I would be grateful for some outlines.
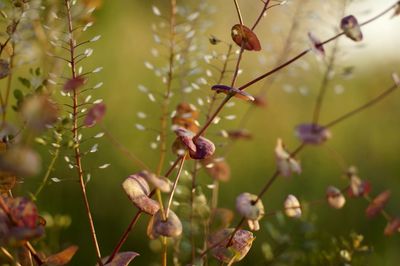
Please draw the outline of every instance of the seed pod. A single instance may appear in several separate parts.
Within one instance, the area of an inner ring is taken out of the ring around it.
[[[354,41],[358,42],[362,40],[363,38],[363,33],[362,35],[361,29],[356,18],[352,15],[350,15],[345,17],[341,20],[340,28],[344,31],[344,32],[347,37]]]
[[[238,140],[242,139],[244,140],[248,140],[252,139],[252,135],[251,134],[248,130],[244,129],[238,129],[236,130],[230,130],[226,131],[226,133],[227,137],[233,140]]]
[[[155,188],[160,189],[160,191],[167,193],[171,191],[172,184],[171,184],[170,180],[164,177],[158,177],[153,173],[144,170],[138,173],[138,175],[139,175],[145,179],[155,187]]]
[[[345,204],[346,200],[344,196],[339,189],[333,186],[329,186],[326,191],[326,195],[328,202],[330,206],[336,209],[341,209]]]
[[[35,95],[37,96],[27,97],[24,101],[21,110],[21,114],[24,120],[27,124],[27,126],[35,130],[40,131],[45,130],[48,126],[53,124],[57,121],[59,110],[58,105],[49,97],[45,95],[39,95],[41,96]]]
[[[180,143],[184,145],[186,151],[187,150],[188,150],[192,152],[196,152],[196,146],[193,142],[194,133],[190,131],[183,128],[179,128],[175,130],[175,132]]]
[[[84,77],[80,76],[77,77],[73,78],[72,78],[68,80],[67,81],[64,85],[63,87],[63,91],[66,92],[70,92],[78,90],[81,87],[85,84],[86,80]]]
[[[147,196],[150,194],[150,189],[148,184],[145,179],[137,174],[134,174],[125,179],[122,185],[124,190],[129,198],[134,204],[137,207],[142,211],[147,213],[153,215],[158,211],[160,207],[158,203]]]
[[[191,151],[189,150],[190,157],[193,159],[206,159],[213,155],[215,151],[215,145],[209,140],[201,136],[194,140],[194,143],[196,147],[196,151]]]
[[[217,259],[222,262],[226,263],[230,263],[237,262],[243,259],[247,254],[250,249],[255,238],[253,236],[252,232],[245,230],[239,229],[235,234],[229,247],[226,247],[229,240],[234,230],[233,228],[228,228],[217,231],[215,234],[210,235],[207,242],[209,247],[213,247],[211,250],[212,255]]]
[[[359,197],[367,195],[370,193],[371,189],[370,183],[368,181],[364,181],[359,178],[356,174],[352,174],[350,177],[350,184],[348,189],[348,193],[349,197]]]
[[[89,110],[86,116],[84,121],[84,125],[87,127],[92,127],[103,119],[104,116],[106,111],[106,105],[103,103],[96,103],[98,104],[94,104]]]
[[[9,172],[0,171],[0,193],[5,193],[12,189],[15,186],[16,182],[16,176],[13,174]]]
[[[295,173],[300,174],[302,170],[301,171],[301,167],[300,162],[293,158],[291,156],[285,149],[283,143],[281,139],[277,139],[277,144],[275,150],[275,154],[277,162],[277,165],[280,175],[287,177],[292,175],[292,173]]]
[[[285,214],[289,217],[298,218],[300,218],[302,214],[302,211],[300,203],[297,198],[293,195],[289,194],[291,195],[288,195],[284,202],[284,210]]]
[[[217,180],[225,182],[229,180],[230,178],[230,167],[228,163],[223,159],[225,158],[215,158],[211,157],[201,161],[207,173],[213,178]]]
[[[258,199],[257,195],[252,194],[248,193],[241,193],[236,199],[236,208],[239,213],[247,219],[248,223],[250,229],[256,231],[260,229],[258,221],[262,218],[265,212],[264,207],[261,200],[259,199],[254,205],[254,202]]]
[[[182,224],[179,218],[174,212],[170,210],[167,218],[165,222],[163,219],[161,211],[158,211],[150,221],[147,230],[148,234],[151,239],[158,238],[159,236],[172,237],[179,237],[182,233]]]
[[[3,60],[5,59],[0,59],[0,79],[2,79],[6,77],[10,74],[10,66],[8,62],[9,61]]]
[[[384,233],[386,236],[390,236],[397,232],[400,232],[400,218],[395,218],[388,222],[388,223],[386,227],[385,228]]]
[[[237,90],[239,89],[234,88],[224,85],[215,85],[210,88],[218,93],[223,93],[227,95],[231,95],[234,97],[247,101],[254,101],[255,99],[253,96],[246,92],[242,90]]]
[[[366,215],[368,218],[372,218],[382,211],[385,206],[390,198],[391,194],[390,190],[386,190],[375,197],[369,205],[366,210]]]
[[[300,124],[295,129],[297,137],[303,142],[307,144],[315,145],[319,145],[323,143],[327,140],[331,138],[331,132],[327,129],[319,125],[313,124]]]
[[[173,117],[172,118],[172,124],[177,126],[182,127],[188,130],[196,133],[197,132],[199,128],[197,119],[199,115],[199,113],[197,109],[196,109],[194,105],[186,103],[187,102],[182,102],[177,106],[176,111]]]
[[[246,50],[253,51],[259,51],[261,50],[261,46],[257,36],[252,30],[245,26],[243,25],[237,24],[232,27],[231,32],[231,36],[234,42],[240,47],[241,47]]]
[[[33,176],[39,173],[41,168],[41,159],[37,153],[30,148],[22,147],[12,147],[0,155],[0,167],[3,171],[7,171],[13,173],[18,176]]]
[[[323,57],[325,56],[325,51],[323,46],[320,40],[314,35],[310,32],[308,34],[309,39],[311,43],[311,47],[312,49],[318,56]]]

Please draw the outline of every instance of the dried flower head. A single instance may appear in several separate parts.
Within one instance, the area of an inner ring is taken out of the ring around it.
[[[285,214],[289,217],[298,218],[300,218],[302,214],[302,211],[300,203],[297,198],[293,195],[289,194],[286,198],[284,202],[284,210]]]
[[[106,110],[106,105],[103,103],[96,103],[98,104],[94,104],[89,110],[86,116],[84,121],[84,125],[88,127],[91,127],[95,125],[102,120],[105,114]]]
[[[385,206],[390,198],[391,194],[390,190],[386,190],[381,193],[373,199],[365,211],[368,218],[372,218],[382,211]]]
[[[296,127],[295,131],[297,136],[300,140],[301,141],[307,144],[315,145],[319,145],[323,143],[327,140],[331,138],[331,132],[327,129],[319,125],[313,124],[301,124]]]
[[[137,174],[133,174],[126,178],[122,185],[125,192],[130,199],[134,204],[137,207],[142,211],[147,213],[153,215],[158,211],[160,207],[158,203],[149,197],[150,191],[149,186],[147,182],[144,178]]]
[[[291,176],[293,172],[294,173],[300,174],[302,170],[301,171],[301,167],[300,162],[295,159],[291,157],[290,153],[285,149],[283,143],[281,139],[277,139],[277,144],[275,148],[275,154],[277,162],[277,166],[280,174],[286,177]]]
[[[336,209],[340,209],[345,205],[346,201],[346,199],[342,193],[339,189],[333,186],[329,186],[326,191],[326,195],[328,202],[330,206]]]
[[[216,91],[218,93],[223,93],[227,95],[231,95],[234,97],[247,101],[254,101],[255,98],[251,95],[241,90],[224,85],[214,85],[213,87],[212,85],[212,90]]]
[[[363,39],[363,35],[361,31],[361,29],[357,20],[353,15],[350,15],[345,17],[341,20],[340,27],[344,32],[347,37],[354,41],[358,42],[362,40]]]
[[[153,216],[149,222],[147,230],[148,236],[152,239],[158,238],[159,236],[172,237],[179,237],[182,233],[182,224],[179,218],[174,212],[170,210],[168,216],[166,220],[163,220],[163,217],[161,211],[159,211]]]
[[[237,24],[232,27],[231,32],[231,36],[233,40],[239,47],[243,47],[243,49],[251,51],[260,51],[261,47],[260,42],[257,36],[252,30],[245,26],[243,25]]]
[[[239,213],[240,214],[246,218],[250,229],[256,231],[260,229],[258,220],[259,221],[265,214],[264,207],[261,200],[256,195],[248,193],[244,193],[240,194],[236,199],[236,208]],[[259,200],[255,203],[254,203],[257,199]]]
[[[230,263],[237,262],[243,259],[247,254],[250,249],[255,238],[253,236],[252,232],[240,229],[233,236],[231,245],[228,247],[226,247],[230,237],[234,230],[233,228],[228,228],[220,230],[213,234],[208,238],[208,246],[213,246],[211,252],[214,257],[220,261],[226,263]]]

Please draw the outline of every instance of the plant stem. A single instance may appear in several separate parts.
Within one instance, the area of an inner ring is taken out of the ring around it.
[[[376,97],[371,100],[370,101],[351,111],[324,125],[323,127],[328,128],[332,127],[337,124],[358,113],[370,107],[379,102],[397,89],[399,87],[395,84],[391,86],[391,87],[384,91]]]
[[[263,9],[260,13],[258,17],[253,25],[251,29],[253,31],[259,23],[264,15],[264,14],[268,8],[268,3],[269,5],[270,0],[266,0],[266,3],[265,1]]]
[[[52,159],[49,164],[47,170],[43,179],[40,185],[36,191],[34,195],[34,200],[36,201],[38,196],[46,185],[50,176],[50,175],[53,170],[55,163],[57,160],[59,156],[61,146],[60,145],[62,139],[56,136],[56,144],[54,152]]]
[[[243,20],[240,9],[239,5],[237,1],[238,0],[233,0],[234,2],[236,11],[239,19],[240,25],[243,25]]]
[[[168,202],[165,213],[166,213],[166,219],[168,219],[168,217],[174,194],[176,190],[177,185],[179,181],[184,164],[187,154],[185,153],[186,154],[181,157],[180,158],[180,163],[176,177],[175,181],[174,181],[173,185]]]
[[[79,113],[78,106],[78,93],[75,89],[73,92],[73,130],[72,128],[73,139],[75,143],[74,147],[75,159],[76,167],[82,194],[87,216],[88,218],[90,228],[91,236],[99,265],[102,266],[103,264],[101,260],[101,254],[98,242],[93,220],[89,203],[86,191],[86,188],[83,175],[83,169],[82,165],[80,147],[79,148],[78,117]],[[70,0],[65,0],[65,4],[66,6],[68,23],[69,41],[70,58],[71,70],[71,75],[74,80],[77,76],[76,74],[75,55],[74,53],[75,49],[75,41],[73,37],[73,32],[71,10],[71,4]]]

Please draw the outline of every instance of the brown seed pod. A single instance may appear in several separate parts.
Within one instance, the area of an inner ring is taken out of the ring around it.
[[[390,190],[386,190],[375,197],[369,205],[366,210],[366,215],[368,218],[372,218],[378,214],[380,212],[381,212],[389,200],[391,195],[391,194]]]
[[[148,235],[152,239],[158,238],[159,236],[172,237],[179,237],[182,233],[182,224],[179,218],[174,212],[170,210],[168,216],[166,220],[163,220],[162,214],[159,210],[152,218],[149,223],[147,230]]]
[[[240,194],[236,199],[236,208],[239,213],[247,219],[249,227],[252,230],[257,231],[260,229],[258,221],[263,217],[265,213],[263,204],[261,200],[258,200],[256,204],[254,204],[254,203],[258,197],[256,195],[248,193],[244,193]]]
[[[213,178],[220,181],[226,182],[230,179],[231,173],[229,164],[226,162],[224,158],[215,158],[211,157],[201,161],[207,173]]]
[[[196,138],[194,133],[183,128],[179,128],[174,131],[177,135],[178,139],[181,143],[175,142],[173,146],[173,149],[179,152],[179,150],[183,148],[185,150],[189,151],[189,154],[192,159],[206,159],[213,155],[215,151],[215,145],[209,140],[201,136]]]
[[[231,36],[233,41],[240,47],[241,47],[246,50],[253,51],[260,51],[261,47],[260,42],[257,36],[252,30],[245,26],[243,25],[237,24],[232,27],[231,32]]]
[[[21,110],[21,114],[28,127],[38,131],[46,130],[47,126],[54,124],[57,120],[59,112],[59,108],[56,102],[53,101],[49,96],[45,95],[36,95],[31,97],[27,97],[24,101]]]
[[[331,138],[331,132],[327,129],[319,125],[313,124],[301,124],[296,127],[295,131],[298,138],[303,142],[307,144],[315,145],[319,145]]]
[[[33,176],[39,173],[41,166],[41,159],[37,153],[31,149],[26,147],[12,147],[0,155],[0,168],[4,171],[11,172],[18,176]]]
[[[86,116],[84,121],[84,125],[87,127],[92,127],[102,120],[106,112],[106,105],[103,103],[96,103],[98,104],[94,104],[89,110]]]
[[[346,199],[339,189],[333,186],[329,186],[326,191],[326,195],[328,202],[330,206],[336,209],[340,209],[345,205],[346,201]]]
[[[134,174],[125,179],[122,185],[125,192],[132,202],[137,207],[142,211],[147,213],[153,215],[159,210],[160,206],[156,201],[149,198],[150,190],[149,186],[145,179],[138,174]]]
[[[66,92],[71,92],[76,90],[83,86],[86,82],[86,80],[85,78],[81,76],[77,76],[77,77],[67,80],[68,81],[64,84],[63,91]]]
[[[155,187],[155,188],[160,189],[160,191],[167,193],[171,191],[172,185],[170,180],[164,177],[159,177],[152,173],[145,170],[142,171],[137,174],[139,175],[145,179]]]
[[[231,235],[235,229],[232,228],[229,228],[220,230],[213,234],[209,237],[207,242],[209,247],[213,247],[211,250],[212,255],[218,260],[225,263],[230,263],[237,262],[243,259],[247,254],[251,247],[254,240],[253,233],[249,231],[240,229],[235,233],[231,243],[231,247],[226,247]]]
[[[397,232],[400,232],[400,218],[393,218],[392,220],[388,222],[387,226],[385,228],[384,233],[386,236],[390,236]]]
[[[223,93],[227,95],[231,95],[234,97],[247,101],[254,101],[255,98],[253,96],[246,92],[241,90],[224,85],[214,85],[213,87],[212,85],[212,90],[216,91],[218,93]]]
[[[363,35],[361,31],[361,29],[356,18],[352,15],[350,15],[345,17],[341,20],[340,27],[344,32],[347,37],[354,41],[358,42],[362,40],[363,39]]]

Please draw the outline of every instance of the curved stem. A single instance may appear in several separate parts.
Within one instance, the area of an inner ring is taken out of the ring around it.
[[[181,157],[180,158],[180,163],[176,177],[175,181],[174,181],[173,185],[168,202],[167,206],[165,210],[166,215],[166,219],[168,219],[168,217],[174,194],[176,190],[177,185],[179,181],[185,160],[187,154],[186,154]]]
[[[243,25],[243,20],[240,9],[239,5],[237,1],[238,0],[233,0],[234,2],[236,11],[239,19],[240,25]]]

